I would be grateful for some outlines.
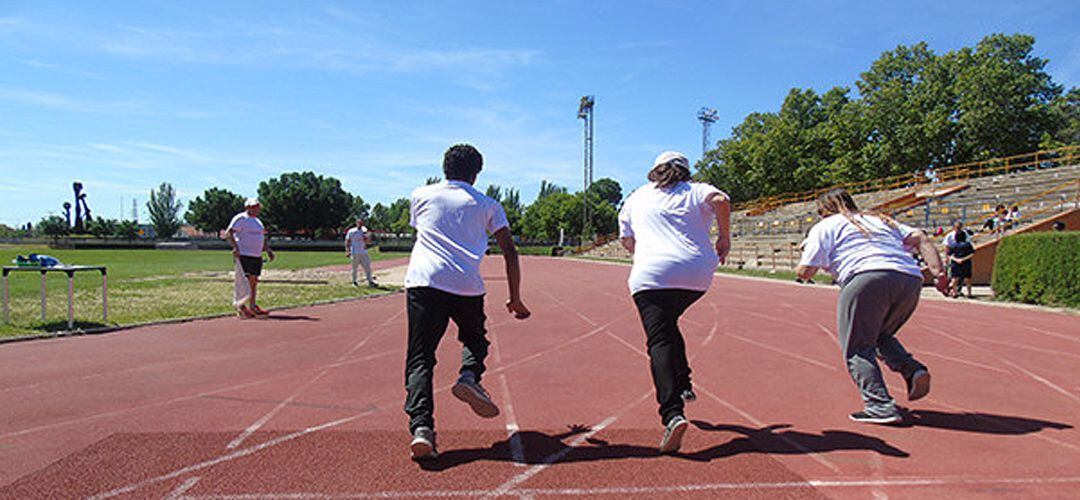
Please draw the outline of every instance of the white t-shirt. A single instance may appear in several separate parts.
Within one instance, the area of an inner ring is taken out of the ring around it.
[[[242,212],[233,217],[228,227],[233,233],[240,255],[254,257],[261,257],[264,245],[265,229],[259,218],[250,216],[246,212]]]
[[[818,267],[835,275],[840,283],[844,283],[852,276],[860,272],[880,270],[895,271],[920,277],[923,273],[909,250],[902,241],[917,230],[898,222],[894,228],[877,217],[858,214],[853,216],[871,233],[867,236],[843,214],[835,214],[824,219],[811,228],[805,241],[800,265]]]
[[[348,230],[345,236],[345,243],[348,247],[351,254],[366,254],[366,246],[365,237],[368,233],[366,226],[359,228],[353,227]]]
[[[488,235],[508,226],[506,215],[500,203],[478,191],[466,182],[451,180],[418,188],[411,194],[410,225],[416,228],[416,238],[404,282],[406,288],[430,287],[461,296],[478,296],[486,293],[479,269],[479,265],[488,247]]]
[[[633,237],[635,241],[633,264],[628,282],[631,292],[660,289],[678,289],[707,291],[719,260],[709,233],[716,213],[706,200],[713,193],[723,193],[709,184],[683,182],[666,189],[658,189],[653,182],[640,187],[627,197],[619,214],[620,237]]]

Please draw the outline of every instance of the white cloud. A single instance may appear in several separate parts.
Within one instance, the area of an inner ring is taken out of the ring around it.
[[[80,98],[58,93],[35,90],[30,90],[6,87],[0,87],[0,99],[30,105],[39,106],[62,111],[86,113],[145,113],[147,109],[146,103],[137,101],[98,101]]]

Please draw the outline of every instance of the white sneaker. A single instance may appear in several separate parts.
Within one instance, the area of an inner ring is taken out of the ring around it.
[[[428,460],[437,458],[438,454],[436,450],[435,441],[435,433],[431,428],[422,426],[416,429],[413,434],[413,439],[410,445],[412,460]]]
[[[659,454],[673,454],[678,452],[681,446],[682,439],[689,424],[682,415],[678,415],[670,420],[667,425],[661,442],[659,446]]]
[[[469,404],[471,408],[475,413],[483,418],[493,418],[499,415],[499,409],[490,398],[479,382],[477,382],[471,372],[467,372],[462,374],[451,390],[452,394],[458,399]]]

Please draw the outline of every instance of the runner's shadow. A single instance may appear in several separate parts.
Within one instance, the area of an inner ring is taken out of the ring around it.
[[[1017,435],[1035,433],[1049,428],[1058,430],[1073,429],[1072,425],[1062,423],[1022,417],[990,414],[978,412],[951,413],[931,410],[910,410],[910,417],[905,425],[912,427],[926,427],[957,431],[992,434]]]
[[[639,458],[661,457],[656,446],[611,443],[605,440],[589,437],[582,444],[572,447],[563,442],[566,438],[589,431],[588,427],[572,426],[568,432],[556,435],[533,431],[520,431],[507,440],[497,442],[487,448],[458,449],[445,451],[435,460],[420,463],[421,468],[431,471],[441,471],[477,461],[513,462],[530,465],[557,463],[561,464]],[[909,457],[908,453],[892,446],[877,438],[847,431],[824,431],[818,435],[795,431],[775,432],[791,426],[785,424],[773,425],[759,429],[734,425],[715,425],[695,420],[693,424],[704,431],[732,431],[743,435],[722,444],[694,452],[677,454],[673,457],[701,463],[746,453],[769,454],[804,454],[846,450],[867,450],[894,457]],[[514,458],[512,441],[519,438],[523,453]]]
[[[883,455],[904,458],[910,456],[907,452],[891,445],[879,438],[848,431],[834,430],[823,430],[819,435],[793,430],[776,431],[791,428],[790,424],[775,424],[760,428],[747,427],[733,424],[711,424],[703,421],[695,420],[691,422],[701,430],[734,432],[743,435],[720,445],[696,452],[679,455],[688,459],[698,461],[708,461],[744,453],[786,454],[793,455],[849,450],[860,450],[873,451]]]
[[[271,314],[264,319],[270,321],[313,321],[311,322],[321,321],[320,318],[310,316],[306,315],[295,315],[275,314]]]

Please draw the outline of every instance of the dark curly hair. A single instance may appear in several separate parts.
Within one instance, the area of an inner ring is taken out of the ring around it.
[[[483,163],[483,158],[480,152],[472,146],[467,144],[458,144],[449,148],[444,155],[443,166],[443,171],[447,180],[458,180],[472,183],[482,169]]]

